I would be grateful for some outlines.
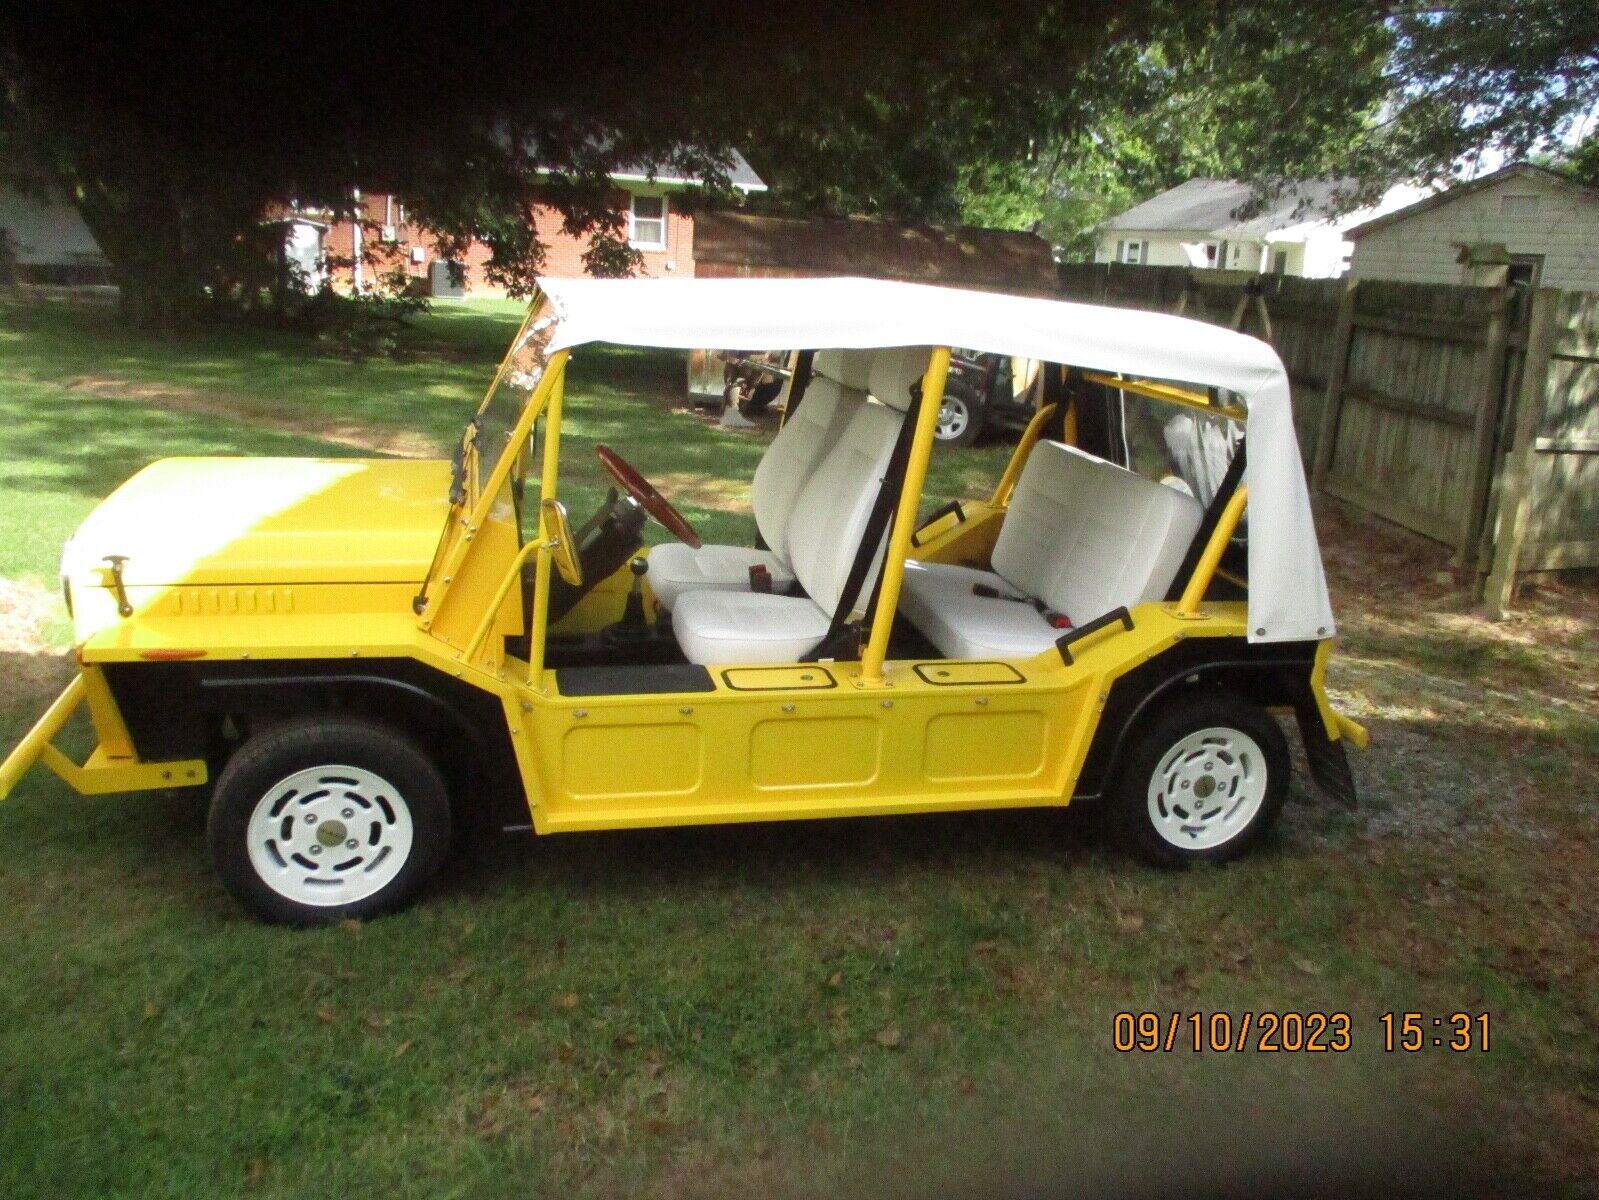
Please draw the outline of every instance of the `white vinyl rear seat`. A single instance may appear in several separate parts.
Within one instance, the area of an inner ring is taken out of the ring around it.
[[[798,496],[820,462],[837,443],[853,412],[866,401],[872,351],[817,351],[813,364],[813,375],[802,400],[771,443],[756,470],[752,484],[752,503],[758,529],[768,549],[707,543],[697,550],[680,543],[662,544],[651,549],[647,557],[651,590],[658,603],[670,612],[685,592],[702,590],[749,591],[751,566],[764,566],[771,575],[774,592],[787,591],[796,580],[789,562],[789,526]]]
[[[1043,441],[1033,449],[1014,492],[992,556],[993,571],[938,564],[907,563],[899,611],[949,659],[1028,658],[1050,647],[1066,630],[1053,627],[1032,599],[1079,626],[1118,608],[1164,597],[1201,522],[1204,510],[1192,497],[1060,443]],[[973,592],[977,585],[1000,592],[1000,597],[984,597]]]
[[[870,375],[871,391],[884,403],[866,403],[855,409],[837,445],[822,458],[798,495],[788,527],[789,560],[806,597],[709,590],[690,591],[679,596],[673,611],[673,631],[685,656],[694,664],[797,662],[824,638],[839,603],[910,401],[910,386],[920,378],[930,352],[924,347],[875,352]],[[856,597],[858,606],[871,594],[878,564],[874,563]]]

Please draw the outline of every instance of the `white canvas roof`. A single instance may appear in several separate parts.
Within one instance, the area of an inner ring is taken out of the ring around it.
[[[1235,393],[1247,408],[1249,515],[1249,640],[1263,643],[1331,637],[1334,627],[1291,410],[1288,376],[1273,348],[1258,339],[1193,320],[1163,314],[926,285],[854,278],[818,279],[541,279],[538,284],[555,308],[559,323],[549,347],[551,351],[597,342],[682,349],[710,348],[760,350],[950,346],[1061,363],[1087,369],[1219,387]]]

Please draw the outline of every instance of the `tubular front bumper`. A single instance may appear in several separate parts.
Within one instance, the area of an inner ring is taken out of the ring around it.
[[[95,668],[88,668],[73,679],[0,766],[0,800],[4,800],[25,774],[40,761],[80,794],[91,795],[202,785],[209,778],[204,760],[143,763],[135,756],[108,695],[102,705],[90,704],[99,743],[81,766],[52,744],[56,736],[90,695],[94,681],[105,687]],[[109,745],[126,753],[111,753]],[[118,728],[106,729],[113,722]],[[92,682],[89,672],[96,671]]]

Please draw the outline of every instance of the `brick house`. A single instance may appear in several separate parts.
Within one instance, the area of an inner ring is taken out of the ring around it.
[[[288,240],[301,248],[295,256],[314,281],[321,280],[316,263],[326,259],[355,261],[355,267],[335,266],[330,273],[335,288],[370,286],[376,276],[399,265],[422,287],[437,295],[463,294],[452,283],[447,263],[431,236],[410,222],[402,198],[384,193],[359,193],[356,200],[362,219],[320,220],[313,213],[296,213]],[[681,197],[701,185],[699,180],[624,169],[610,176],[630,244],[641,253],[643,275],[689,277],[695,274],[694,217],[681,206]],[[551,206],[534,204],[529,215],[539,239],[545,247],[544,274],[560,277],[585,276],[583,257],[589,239],[564,232],[560,212]],[[466,295],[503,296],[503,290],[488,282],[483,271],[490,255],[486,245],[474,242],[464,257]],[[741,156],[735,153],[729,175],[731,187],[744,194],[766,190],[766,185]]]

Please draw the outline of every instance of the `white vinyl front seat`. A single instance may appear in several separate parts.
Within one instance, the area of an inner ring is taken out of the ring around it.
[[[806,593],[804,597],[701,589],[680,594],[673,610],[673,631],[686,658],[693,664],[797,662],[827,636],[833,612],[842,596],[910,402],[910,388],[924,371],[930,351],[924,347],[875,352],[870,373],[871,392],[884,402],[864,403],[855,409],[837,444],[823,457],[799,493],[787,529],[789,562]],[[873,564],[854,599],[859,605],[870,595],[880,561]],[[799,412],[811,404],[808,396]]]
[[[655,546],[647,555],[649,583],[657,602],[670,612],[685,592],[703,590],[749,592],[751,566],[765,566],[771,577],[774,592],[787,591],[796,579],[789,562],[789,526],[799,494],[824,457],[839,440],[854,411],[865,403],[872,352],[828,350],[815,353],[812,377],[801,402],[776,435],[757,468],[752,481],[752,504],[757,526],[768,549],[707,543],[697,550],[679,542]]]
[[[992,555],[993,572],[942,564],[907,563],[899,610],[946,656],[953,659],[1030,657],[1050,647],[1063,634],[1033,602],[1079,626],[1121,606],[1130,607],[1165,596],[1201,522],[1204,510],[1192,497],[1061,443],[1042,441],[1035,446],[1017,484]],[[977,594],[978,586],[999,596]]]

